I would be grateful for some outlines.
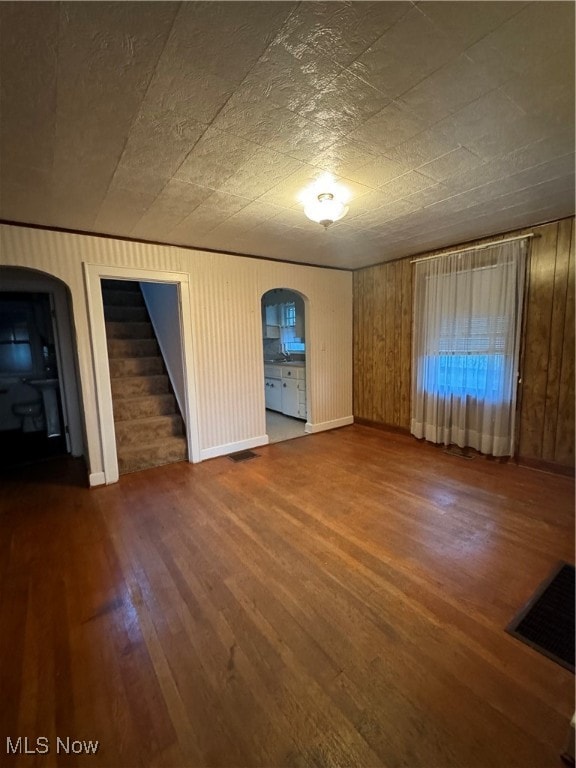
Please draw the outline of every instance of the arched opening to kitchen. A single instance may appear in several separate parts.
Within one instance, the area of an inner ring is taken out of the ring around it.
[[[306,435],[305,427],[308,417],[308,408],[306,364],[307,358],[306,335],[306,297],[296,291],[285,288],[275,288],[264,293],[261,300],[264,362],[264,378],[266,413],[266,431],[270,443],[278,442]]]

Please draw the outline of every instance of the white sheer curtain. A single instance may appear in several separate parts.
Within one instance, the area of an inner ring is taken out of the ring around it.
[[[522,304],[525,272],[526,240],[519,240],[485,248],[415,262],[415,273],[411,433],[435,443],[474,448],[483,453],[498,456],[513,455]]]

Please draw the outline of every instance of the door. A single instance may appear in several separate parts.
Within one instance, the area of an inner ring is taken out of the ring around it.
[[[286,415],[297,417],[299,416],[299,396],[298,381],[294,379],[284,379],[282,382],[282,412]]]
[[[282,400],[281,379],[269,378],[265,378],[265,402],[267,410],[268,409],[282,412]]]

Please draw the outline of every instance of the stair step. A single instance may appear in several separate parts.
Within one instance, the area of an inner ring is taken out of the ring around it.
[[[104,305],[105,321],[129,322],[148,321],[148,313],[145,306],[132,306],[123,304],[121,305]]]
[[[118,466],[120,474],[124,474],[170,463],[187,460],[188,456],[186,438],[182,436],[176,436],[152,442],[144,446],[118,447]]]
[[[136,306],[145,307],[144,301],[140,292],[124,291],[117,289],[103,289],[102,293],[104,306]]]
[[[125,398],[129,398],[157,394],[165,394],[170,392],[169,380],[167,375],[163,374],[161,375],[139,376],[129,376],[111,379],[112,391],[112,395],[115,401],[119,401]]]
[[[157,356],[149,357],[113,358],[109,359],[109,365],[111,378],[163,374],[165,373],[164,363],[161,357]]]
[[[115,400],[113,404],[114,418],[117,424],[124,421],[156,416],[171,415],[176,413],[176,404],[175,397],[170,393],[166,394],[152,395]]]
[[[179,413],[170,415],[158,416],[135,419],[130,421],[120,421],[115,423],[116,440],[118,449],[122,446],[132,446],[139,445],[144,446],[151,442],[170,437],[182,435],[184,431],[183,421]]]
[[[109,359],[115,358],[151,357],[160,355],[159,347],[155,338],[145,339],[130,339],[108,338],[107,342]]]
[[[106,330],[106,335],[108,339],[141,339],[154,338],[154,334],[152,325],[149,321],[141,322],[113,322],[105,322]]]

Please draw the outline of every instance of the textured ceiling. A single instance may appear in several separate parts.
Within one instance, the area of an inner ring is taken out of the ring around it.
[[[570,2],[481,2],[144,2],[0,3],[0,217],[5,220],[250,254],[314,264],[354,268],[566,216],[574,212],[574,4]],[[350,192],[349,215],[326,231],[305,218],[298,194],[323,172],[330,172]]]

